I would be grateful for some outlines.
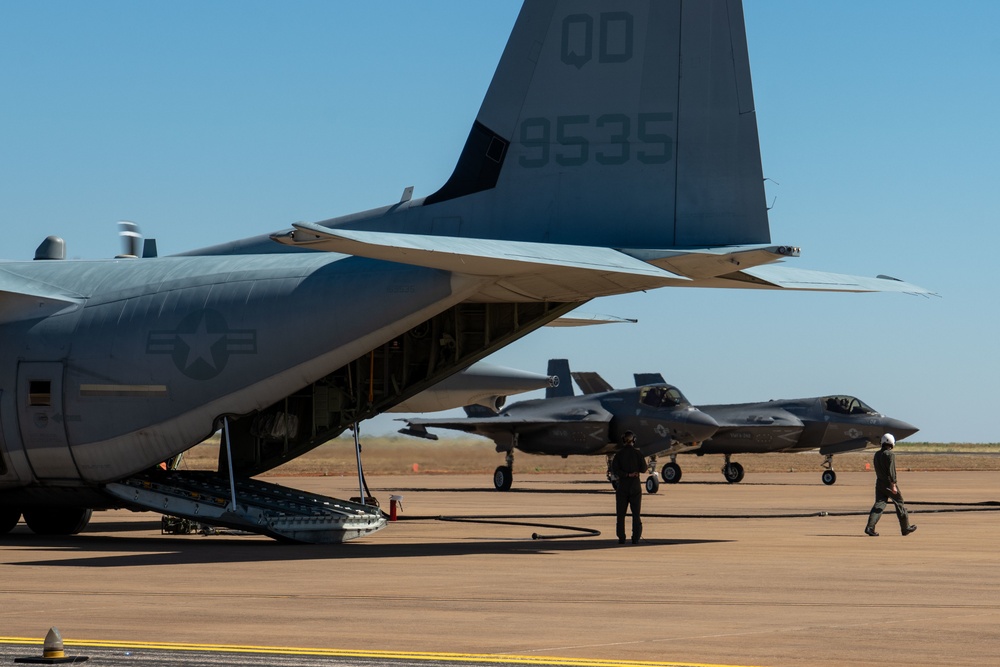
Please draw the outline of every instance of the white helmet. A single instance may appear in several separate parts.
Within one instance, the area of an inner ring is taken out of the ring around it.
[[[895,442],[894,436],[890,433],[887,433],[882,436],[881,443],[884,447],[884,445],[894,446]]]

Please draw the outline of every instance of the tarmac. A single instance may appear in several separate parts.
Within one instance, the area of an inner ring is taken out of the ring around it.
[[[873,498],[873,473],[841,472],[835,486],[823,486],[817,473],[755,473],[749,469],[744,482],[730,486],[717,474],[686,474],[682,481],[643,498],[644,533],[639,545],[619,545],[614,534],[614,493],[602,476],[516,474],[512,492],[496,492],[489,475],[409,475],[369,478],[371,490],[388,512],[389,494],[403,495],[400,519],[374,535],[337,546],[283,545],[264,537],[230,534],[162,535],[158,515],[116,511],[96,513],[86,532],[70,538],[42,538],[20,526],[0,540],[0,662],[39,652],[49,626],[59,627],[70,654],[103,649],[89,664],[130,664],[130,657],[162,652],[168,664],[202,664],[203,655],[223,656],[221,664],[268,664],[308,664],[452,663],[499,664],[623,665],[630,661],[682,665],[1000,665],[1000,495],[997,472],[900,472],[900,485],[918,532],[904,538],[890,508],[879,524],[877,539],[862,533]],[[349,477],[268,477],[269,481],[338,497],[358,496],[357,480]]]

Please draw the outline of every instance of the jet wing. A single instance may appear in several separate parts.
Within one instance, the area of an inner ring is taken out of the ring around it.
[[[541,417],[522,418],[512,417],[497,417],[442,419],[422,418],[401,419],[408,425],[400,433],[407,435],[437,440],[437,436],[428,432],[427,428],[441,428],[471,433],[489,438],[504,448],[511,448],[514,444],[515,434],[524,434],[554,426],[565,425],[569,423],[592,422],[608,422],[612,416],[606,412],[593,420],[594,413],[588,414],[585,420],[567,420],[565,416],[549,418]]]
[[[572,372],[571,375],[585,396],[586,395],[613,391],[613,387],[596,372]]]
[[[305,223],[295,223],[293,231],[272,236],[274,240],[284,244],[432,268],[489,279],[480,297],[510,300],[580,301],[602,296],[689,282],[687,278],[610,248],[541,243],[336,229]]]

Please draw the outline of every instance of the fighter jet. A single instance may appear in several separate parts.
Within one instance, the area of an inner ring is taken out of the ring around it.
[[[642,0],[599,3],[547,0],[525,2],[453,173],[439,190],[421,198],[405,188],[400,200],[376,209],[315,222],[304,222],[228,243],[158,258],[134,251],[109,260],[67,260],[63,239],[46,239],[31,261],[0,261],[0,531],[8,532],[22,518],[35,533],[72,534],[84,529],[94,508],[146,509],[297,541],[330,542],[366,535],[385,526],[384,516],[361,495],[358,503],[332,501],[250,479],[326,442],[350,427],[399,403],[593,298],[668,286],[926,293],[897,279],[841,276],[768,265],[800,255],[796,246],[771,244],[742,7],[736,0],[689,3]],[[218,473],[199,475],[159,471],[158,465],[222,430]]]
[[[494,487],[502,492],[512,487],[514,449],[528,453],[563,456],[578,455],[604,455],[607,460],[609,482],[616,483],[611,470],[611,459],[621,445],[621,436],[628,430],[637,436],[637,447],[646,455],[696,445],[711,436],[718,429],[715,420],[693,407],[676,387],[664,383],[578,396],[554,396],[515,403],[495,416],[459,418],[403,418],[407,425],[400,433],[437,440],[426,428],[451,429],[486,436],[495,442],[497,451],[506,453],[506,462],[494,471]],[[654,474],[647,479],[647,489],[654,493],[659,482]]]
[[[723,454],[726,459],[721,471],[728,482],[738,484],[744,477],[743,465],[730,459],[733,455],[744,453],[801,452],[817,450],[824,458],[821,479],[825,485],[835,484],[837,477],[831,461],[835,454],[875,447],[885,433],[892,433],[898,441],[914,434],[919,429],[906,422],[879,413],[858,398],[847,395],[830,395],[821,397],[773,400],[760,403],[700,406],[701,410],[713,416],[721,426],[714,436],[686,454]],[[671,455],[671,462],[665,464],[661,473],[663,481],[673,483],[680,480],[682,470],[676,462],[676,455]]]
[[[831,485],[837,481],[831,460],[835,454],[876,447],[885,433],[892,433],[899,441],[919,431],[909,423],[881,414],[856,397],[845,395],[830,395],[820,397],[773,400],[755,403],[698,406],[702,411],[714,417],[720,426],[716,433],[698,447],[683,452],[699,455],[723,454],[726,459],[721,471],[728,482],[738,484],[744,477],[744,466],[730,459],[734,454],[754,453],[819,451],[824,458],[821,478],[824,484]],[[671,461],[663,466],[660,479],[667,483],[680,482],[682,471],[676,461],[676,453],[671,453]],[[634,375],[637,385],[663,379],[659,373],[643,373]]]

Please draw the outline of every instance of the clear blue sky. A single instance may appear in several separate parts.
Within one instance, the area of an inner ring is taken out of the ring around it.
[[[997,350],[1000,141],[1000,2],[751,0],[745,10],[765,175],[781,184],[768,183],[772,241],[802,246],[799,267],[868,275],[887,273],[938,291],[942,297],[667,289],[591,302],[581,311],[639,318],[639,325],[539,331],[491,357],[494,362],[540,372],[550,356],[567,356],[578,370],[596,370],[617,386],[629,385],[633,371],[660,370],[696,403],[737,402],[832,393],[853,393],[879,410],[922,427],[915,440],[999,442],[1000,354]],[[3,258],[29,260],[44,235],[62,235],[73,258],[109,257],[118,251],[115,221],[133,219],[168,254],[395,202],[407,185],[420,197],[434,191],[450,174],[520,6],[516,0],[425,2],[97,2],[0,2],[0,218]],[[370,423],[369,433],[395,428],[387,418]]]

